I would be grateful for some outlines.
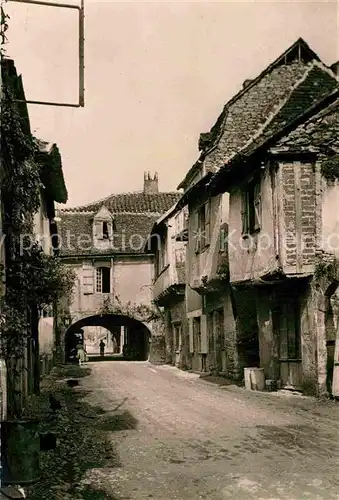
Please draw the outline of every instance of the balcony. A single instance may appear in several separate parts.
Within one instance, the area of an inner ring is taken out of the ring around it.
[[[226,223],[220,226],[214,238],[212,238],[210,245],[203,249],[203,251],[195,252],[191,255],[191,267],[189,271],[189,279],[191,288],[202,294],[221,291],[225,289],[225,282],[229,282],[229,265],[227,239],[228,227]]]
[[[185,282],[183,278],[184,276],[184,266],[178,263],[175,270],[174,270],[172,266],[168,265],[163,269],[156,279],[154,283],[153,292],[154,301],[159,305],[165,305],[170,301],[176,298],[180,297],[184,297],[185,291]],[[177,266],[180,268],[177,271]],[[180,270],[180,276],[178,276],[179,272]]]

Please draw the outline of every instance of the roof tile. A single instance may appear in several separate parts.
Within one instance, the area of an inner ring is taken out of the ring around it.
[[[178,201],[181,196],[178,192],[151,194],[138,193],[116,194],[110,196],[103,200],[79,207],[60,210],[59,234],[61,239],[59,243],[61,256],[92,255],[106,255],[126,253],[143,253],[146,242],[153,226],[157,219]],[[99,249],[94,246],[93,237],[93,218],[103,205],[111,212],[114,221],[113,240],[106,249]]]

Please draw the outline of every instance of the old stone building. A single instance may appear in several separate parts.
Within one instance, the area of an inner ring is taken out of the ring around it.
[[[188,174],[179,187],[185,190],[184,196],[178,203],[178,207],[188,205],[189,212],[188,227],[187,263],[187,271],[186,310],[189,332],[189,343],[190,363],[193,370],[199,372],[217,372],[233,376],[233,362],[230,351],[226,352],[227,345],[235,331],[235,323],[232,306],[232,298],[229,281],[227,235],[228,227],[228,194],[210,198],[203,186],[196,178],[199,174],[194,167]]]
[[[207,254],[198,258],[190,250],[191,267],[200,266],[193,273],[197,278],[189,283],[200,292],[207,312],[208,300],[205,292],[208,281],[208,256],[211,251],[210,221],[212,212],[217,213],[221,194],[229,193],[228,238],[228,253],[232,306],[228,325],[223,321],[227,340],[225,370],[241,376],[244,367],[256,365],[264,368],[266,379],[272,379],[281,385],[319,394],[330,390],[334,328],[328,326],[331,320],[337,325],[336,301],[330,298],[336,290],[338,279],[335,257],[338,249],[332,243],[338,236],[338,81],[332,69],[325,66],[303,40],[300,39],[256,78],[245,82],[242,90],[225,105],[222,113],[209,133],[201,135],[199,147],[201,152],[198,162],[192,167],[183,185],[186,191],[183,204],[188,202],[190,235],[191,239],[197,226],[200,239],[201,219],[205,225],[203,253],[199,239],[196,255]],[[204,350],[208,360],[217,326],[212,327],[213,335],[205,325],[199,328],[202,339],[205,328]],[[210,208],[198,207],[196,199]],[[223,294],[229,285],[225,281],[222,286]],[[217,257],[215,253],[212,259],[216,268]],[[216,226],[216,235],[220,227],[220,220]]]
[[[163,329],[156,324],[157,316],[152,300],[152,286],[154,274],[153,255],[144,252],[152,226],[156,220],[178,200],[181,194],[171,192],[167,193],[159,192],[157,174],[153,177],[146,173],[142,192],[111,195],[104,199],[84,206],[66,209],[60,212],[60,255],[65,263],[73,268],[77,275],[77,282],[67,321],[66,350],[69,354],[76,341],[74,334],[85,332],[85,343],[91,343],[93,353],[98,347],[98,340],[104,337],[106,341],[112,340],[112,346],[105,346],[116,353],[124,353],[138,359],[147,359],[151,348],[151,357],[156,360],[163,355],[159,351],[164,345],[162,341]],[[89,340],[94,335],[95,339]],[[96,327],[91,329],[85,327]]]
[[[150,244],[147,251],[154,254],[154,271],[153,298],[158,307],[162,310],[164,318],[166,353],[164,361],[180,368],[190,368],[190,363],[188,349],[188,324],[186,316],[186,303],[185,299],[186,287],[186,255],[187,233],[187,213],[185,209],[180,211],[175,205],[154,223],[150,236]]]

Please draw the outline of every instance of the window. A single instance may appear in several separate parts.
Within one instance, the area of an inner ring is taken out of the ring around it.
[[[108,224],[107,222],[103,222],[102,235],[103,233],[103,239],[109,239],[109,233]]]
[[[260,230],[261,226],[261,185],[260,180],[256,179],[251,181],[248,185],[246,189],[243,193],[242,208],[242,234],[252,234]]]
[[[109,221],[104,221],[96,220],[94,224],[94,235],[97,240],[109,240],[111,236],[112,232],[112,223]]]
[[[111,291],[111,271],[109,267],[99,267],[101,268],[96,268],[96,292],[99,293],[110,293]]]
[[[181,231],[182,230],[181,217],[182,214],[180,213],[176,215],[175,220],[175,235],[178,235]]]
[[[162,237],[164,238],[161,238],[160,244],[157,249],[156,257],[155,262],[155,269],[156,277],[160,275],[162,271],[167,264],[167,252],[166,254],[167,247],[166,242],[166,238]]]
[[[205,247],[209,245],[210,241],[210,199],[208,202],[204,203],[199,209],[197,213],[198,223],[196,238],[196,252],[202,251]]]

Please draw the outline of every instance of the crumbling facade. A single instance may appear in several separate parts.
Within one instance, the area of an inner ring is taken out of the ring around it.
[[[225,316],[223,323],[229,351],[221,371],[241,377],[245,366],[259,366],[264,368],[266,378],[281,386],[302,389],[305,393],[322,394],[331,391],[331,345],[336,327],[328,328],[330,315],[337,326],[333,305],[337,303],[333,296],[338,284],[336,260],[338,249],[333,243],[339,237],[338,181],[338,80],[333,69],[325,66],[303,40],[299,40],[254,80],[246,81],[243,89],[226,104],[215,125],[208,134],[201,134],[199,146],[201,154],[181,185],[186,190],[182,203],[189,205],[190,286],[202,295],[203,310],[208,311],[208,285],[211,280],[207,270],[217,267],[218,255],[214,250],[210,235],[219,233],[220,221],[216,226],[216,233],[211,232],[211,214],[217,217],[221,194],[229,193],[228,236],[227,241],[230,289],[228,325]],[[203,318],[200,336],[204,340],[200,349],[207,360],[211,357],[217,325],[208,328]],[[217,293],[218,299],[227,292],[229,286],[226,279]],[[201,253],[201,225],[199,219],[204,221],[203,248]],[[219,372],[221,363],[213,363]],[[199,213],[204,204],[204,215]]]
[[[162,216],[154,225],[151,232],[149,249],[154,255],[154,268],[153,299],[158,308],[162,311],[164,320],[166,352],[165,362],[185,369],[190,367],[188,344],[188,322],[186,316],[185,294],[186,290],[186,269],[187,215],[186,210],[178,211],[176,204]]]

